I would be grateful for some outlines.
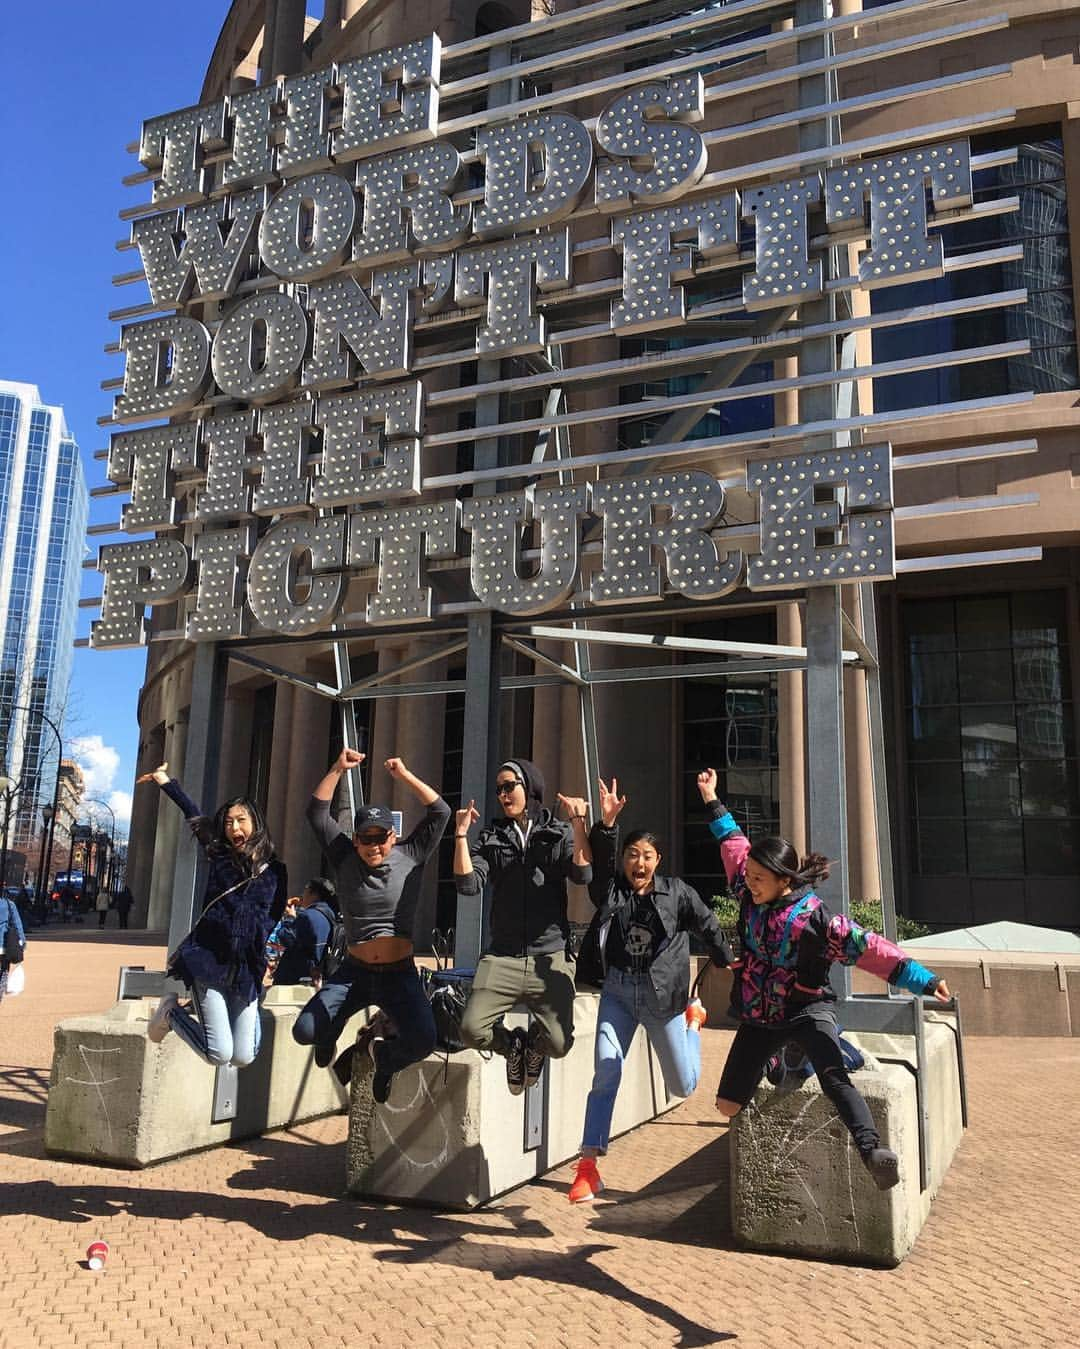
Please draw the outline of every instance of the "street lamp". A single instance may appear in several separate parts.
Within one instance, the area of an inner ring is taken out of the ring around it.
[[[115,852],[115,842],[116,820],[115,814],[111,806],[101,798],[84,798],[83,804],[100,806],[109,812],[111,819],[111,826],[109,838],[109,861],[106,879],[106,889],[109,889],[108,878],[112,871]],[[95,862],[100,873],[100,864],[97,840],[93,840],[95,850]],[[91,823],[96,824],[91,814]],[[100,883],[100,874],[96,878]]]

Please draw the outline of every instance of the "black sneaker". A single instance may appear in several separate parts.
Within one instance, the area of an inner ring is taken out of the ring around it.
[[[518,1096],[525,1090],[525,1078],[526,1036],[524,1030],[518,1029],[508,1033],[510,1041],[506,1057],[506,1075],[508,1089],[512,1095]]]
[[[333,1063],[332,1070],[344,1088],[351,1085],[353,1060],[357,1046],[353,1045],[346,1048]]]
[[[334,1060],[336,1053],[336,1041],[316,1041],[314,1052],[314,1060],[316,1065],[321,1068],[328,1068]]]
[[[524,1061],[524,1080],[526,1089],[530,1089],[536,1085],[542,1073],[547,1057],[530,1042],[526,1045]]]
[[[862,1155],[863,1162],[879,1189],[887,1190],[897,1185],[899,1181],[898,1157],[892,1150],[878,1146]]]

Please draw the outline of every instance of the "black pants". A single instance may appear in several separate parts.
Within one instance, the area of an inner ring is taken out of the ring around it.
[[[342,1029],[350,1017],[365,1007],[375,1006],[383,1010],[397,1025],[397,1034],[385,1040],[380,1050],[378,1067],[392,1073],[423,1059],[435,1049],[436,1033],[432,1011],[413,962],[412,957],[386,965],[365,964],[348,957],[316,995],[312,997],[299,1014],[293,1028],[294,1039],[301,1044],[335,1044]]]
[[[718,1096],[744,1106],[752,1099],[769,1058],[791,1040],[798,1043],[815,1069],[823,1091],[848,1129],[861,1155],[880,1145],[880,1137],[865,1101],[851,1082],[843,1060],[836,1018],[827,1012],[803,1016],[779,1026],[740,1025],[729,1053],[717,1092]]]

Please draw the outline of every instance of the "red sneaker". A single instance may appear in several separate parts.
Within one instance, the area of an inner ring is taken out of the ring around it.
[[[699,998],[694,998],[686,1008],[685,1015],[688,1029],[699,1031],[707,1022],[707,1013]]]
[[[590,1157],[583,1157],[578,1161],[575,1177],[568,1194],[569,1203],[579,1203],[592,1201],[605,1187],[598,1171],[595,1159]]]

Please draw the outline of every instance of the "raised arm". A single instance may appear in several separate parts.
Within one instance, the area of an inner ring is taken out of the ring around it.
[[[587,885],[592,877],[592,855],[586,827],[587,815],[587,802],[582,798],[569,797],[557,793],[557,799],[566,811],[572,828],[572,849],[566,870],[567,877],[575,884]]]
[[[335,863],[352,848],[348,837],[331,816],[330,805],[342,776],[351,769],[358,767],[364,762],[365,756],[358,751],[345,747],[315,788],[307,808],[307,818],[320,844],[327,855]]]
[[[475,800],[471,799],[467,806],[457,811],[455,815],[454,836],[453,869],[455,880],[471,876],[474,870],[468,839],[468,832],[472,825],[479,821],[480,816],[475,804]]]
[[[168,775],[168,763],[164,762],[151,772],[140,775],[136,780],[136,785],[153,782],[182,810],[186,820],[195,822],[193,826],[194,836],[204,847],[212,841],[212,835],[209,824],[198,805],[186,794],[178,781]]]
[[[726,807],[717,797],[717,774],[711,766],[697,775],[697,786],[703,802],[711,815],[709,826],[710,831],[720,844],[722,860],[729,885],[742,874],[751,845]]]
[[[419,862],[426,860],[439,844],[451,816],[450,808],[436,790],[421,780],[409,770],[402,759],[392,756],[386,760],[384,766],[392,778],[408,787],[426,808],[425,816],[408,837],[398,845]]]

